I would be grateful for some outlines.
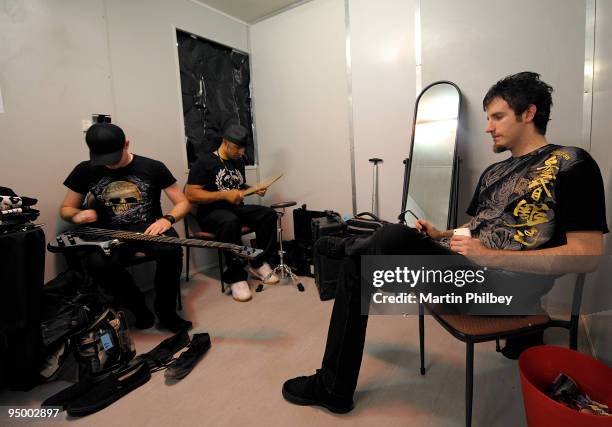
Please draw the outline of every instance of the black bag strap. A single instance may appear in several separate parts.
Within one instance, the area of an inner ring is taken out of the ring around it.
[[[367,218],[363,218],[369,216],[371,220],[380,221],[382,220],[371,212],[362,212],[355,215],[355,218],[365,219],[369,219]]]
[[[166,365],[179,350],[187,346],[190,342],[190,338],[186,330],[183,330],[170,337],[165,339],[153,349],[146,353],[138,355],[137,358],[144,359],[146,364],[148,365],[150,369]]]
[[[337,218],[340,220],[342,220],[342,218],[340,214],[339,213],[332,210],[325,210],[324,212],[327,218]]]

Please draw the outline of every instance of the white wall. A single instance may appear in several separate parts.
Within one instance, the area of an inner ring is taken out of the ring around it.
[[[45,224],[44,230],[48,241],[54,236],[57,228],[59,204],[65,193],[62,182],[72,168],[87,155],[80,121],[97,112],[114,112],[112,102],[110,66],[108,55],[103,2],[71,0],[52,2],[40,1],[26,1],[0,2],[0,86],[4,100],[5,113],[0,115],[0,140],[3,164],[0,181],[18,193],[38,198],[37,208],[42,212],[38,222]],[[53,255],[47,253],[46,278],[54,276]]]
[[[543,0],[539,1],[519,0],[509,3],[499,0],[474,0],[458,2],[451,0],[421,0],[422,41],[422,70],[423,86],[437,80],[449,80],[457,83],[463,94],[463,124],[460,154],[463,160],[461,167],[458,222],[465,223],[465,212],[480,174],[489,165],[506,157],[494,154],[490,137],[484,133],[485,115],[482,109],[482,100],[489,87],[504,76],[522,71],[534,71],[542,74],[542,79],[556,88],[553,94],[554,104],[546,138],[553,144],[581,146],[585,21],[585,0],[573,1]]]
[[[65,191],[62,182],[74,165],[88,156],[81,128],[81,120],[90,118],[92,113],[107,112],[113,114],[113,120],[124,128],[135,152],[164,161],[182,185],[185,179],[186,165],[182,126],[182,113],[178,65],[174,32],[176,27],[244,51],[248,50],[247,26],[188,0],[133,0],[127,1],[101,0],[77,1],[14,0],[0,2],[0,82],[6,113],[0,115],[0,133],[3,165],[0,183],[13,188],[18,193],[39,198],[38,208],[43,212],[39,221],[46,224],[44,229],[48,240],[54,236],[59,228],[57,210]],[[46,279],[56,275],[55,257],[48,253],[46,267]],[[203,262],[215,259],[214,253]],[[194,251],[201,255],[206,251]]]
[[[409,155],[416,89],[416,71],[414,31],[415,8],[416,0],[386,0],[374,2],[367,0],[349,0],[351,83],[352,90],[357,212],[372,211],[372,164],[367,161],[371,158],[381,158],[384,162],[379,164],[379,181],[378,186],[379,214],[383,218],[394,222],[401,209],[401,200],[404,170],[403,160]]]
[[[606,190],[606,206],[608,227],[612,229],[612,157],[610,153],[610,135],[612,135],[612,122],[609,115],[612,110],[612,42],[612,4],[608,2],[597,2],[597,20],[595,30],[595,64],[593,102],[591,153],[597,160],[601,170]],[[587,323],[596,355],[608,364],[612,366],[612,309],[597,315],[589,316]],[[610,282],[612,275],[612,242],[608,234],[606,241],[606,262],[603,268],[586,285],[585,300],[604,301],[603,307],[610,307],[612,300],[612,286]],[[596,285],[596,292],[593,285]]]
[[[354,139],[357,211],[371,211],[372,167],[369,158],[380,157],[385,161],[379,167],[379,188],[380,212],[384,218],[393,219],[400,210],[403,173],[402,159],[407,158],[415,97],[414,22],[414,1],[388,0],[374,3],[363,0],[349,0],[350,72],[353,115],[349,119],[345,39],[346,27],[343,1],[316,0],[251,26],[250,31],[257,133],[262,177],[286,170],[284,178],[272,188],[267,201],[271,202],[289,199],[308,204],[310,209],[332,209],[344,214],[352,214],[352,197],[348,127],[353,123]],[[290,220],[285,229],[291,231]]]
[[[350,161],[348,135],[347,81],[345,57],[345,31],[344,4],[342,0],[316,0],[250,26],[250,36],[256,122],[261,178],[282,172],[285,176],[270,189],[265,201],[269,203],[292,200],[297,201],[299,205],[306,203],[310,209],[333,209],[343,213],[351,213]],[[293,235],[291,215],[287,215],[284,227],[287,236]]]

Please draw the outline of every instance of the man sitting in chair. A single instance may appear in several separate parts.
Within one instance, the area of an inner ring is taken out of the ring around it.
[[[241,259],[231,254],[226,254],[227,269],[222,276],[230,285],[233,298],[238,301],[248,301],[253,297],[247,281],[248,273],[267,284],[279,283],[279,278],[273,273],[268,261],[276,246],[276,225],[277,217],[275,211],[269,207],[243,204],[244,191],[247,187],[245,176],[245,165],[243,158],[250,137],[247,129],[239,125],[230,125],[224,133],[222,143],[216,151],[202,155],[198,159],[191,167],[185,192],[189,201],[198,204],[197,219],[202,229],[215,234],[217,240],[227,243],[242,244],[241,228],[244,224],[256,232],[257,247],[264,252],[252,261],[245,272]],[[255,192],[260,196],[265,196],[266,188]]]
[[[541,81],[537,73],[523,72],[504,78],[491,87],[482,102],[487,116],[486,132],[493,138],[493,151],[499,153],[510,150],[510,157],[487,168],[481,176],[467,213],[473,218],[462,227],[469,227],[472,236],[453,236],[452,230],[440,231],[427,221],[418,220],[415,229],[396,224],[384,227],[370,237],[345,239],[325,237],[315,243],[315,249],[325,255],[343,259],[321,368],[314,375],[287,380],[283,386],[283,396],[291,403],[302,405],[319,405],[339,414],[351,411],[362,358],[368,317],[361,314],[360,271],[360,255],[400,255],[459,254],[466,257],[466,264],[485,266],[490,270],[504,269],[528,276],[539,274],[540,281],[549,279],[551,287],[554,279],[540,274],[554,275],[595,271],[603,251],[603,234],[607,232],[603,183],[598,165],[586,151],[575,147],[565,147],[549,144],[545,137],[552,101],[552,87]],[[505,356],[515,357],[526,347],[542,342],[542,335],[529,337],[528,342],[506,343]],[[506,285],[524,284],[514,276]],[[448,246],[440,243],[443,238],[451,238]],[[540,294],[532,295],[539,302]]]
[[[189,211],[190,205],[178,186],[174,177],[164,164],[158,161],[133,154],[129,150],[129,143],[122,129],[112,123],[93,124],[86,133],[86,141],[90,151],[90,160],[79,163],[63,183],[68,189],[60,209],[61,218],[74,224],[94,224],[104,228],[119,229],[153,235],[178,236],[172,225]],[[130,309],[136,317],[136,327],[142,329],[153,326],[155,318],[145,304],[144,294],[136,287],[130,274],[122,265],[124,261],[133,258],[138,251],[154,258],[157,264],[154,283],[156,295],[154,306],[160,325],[174,332],[191,327],[191,323],[176,314],[176,304],[182,266],[182,247],[148,242],[139,243],[129,242],[114,249],[110,257],[96,251],[85,254],[85,267],[97,283],[119,297],[123,305]],[[162,190],[174,205],[168,214],[163,215],[160,200]],[[85,207],[87,195],[92,205]]]

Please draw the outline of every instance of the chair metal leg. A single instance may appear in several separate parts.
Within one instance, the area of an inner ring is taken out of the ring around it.
[[[223,274],[223,255],[221,250],[219,248],[218,253],[219,268],[220,274],[221,290],[223,294],[225,291]]]
[[[424,343],[424,333],[425,335],[424,326],[424,308],[422,304],[419,304],[419,337],[420,359],[420,371],[421,375],[425,375],[425,366],[424,362],[425,358],[424,354],[425,350]]]
[[[466,411],[465,415],[466,427],[471,427],[472,415],[473,391],[473,379],[474,357],[474,343],[467,341],[466,344],[466,384],[465,397]]]
[[[570,333],[569,347],[573,350],[577,351],[578,339],[578,334],[579,316],[577,315],[572,315],[571,318],[569,331]]]
[[[189,270],[190,262],[190,247],[186,247],[185,266],[185,278],[187,282],[190,280],[190,274]]]
[[[572,301],[572,307],[570,325],[570,348],[573,350],[577,350],[578,340],[578,329],[581,303],[586,274],[584,273],[579,273],[576,277]]]
[[[496,339],[496,352],[501,352],[500,339],[498,336]]]
[[[190,254],[189,247],[185,247],[186,251],[185,260],[185,274],[186,282],[188,282],[190,278],[189,275],[189,256]],[[182,310],[182,297],[181,293],[180,282],[179,282],[177,290],[177,304],[178,310]]]
[[[186,252],[185,261],[185,278],[187,282],[190,280],[189,268],[190,260],[190,247],[186,246],[188,247],[185,247]],[[185,238],[189,239],[191,237],[190,234],[189,229],[188,218],[189,214],[184,218],[183,222],[184,226]]]

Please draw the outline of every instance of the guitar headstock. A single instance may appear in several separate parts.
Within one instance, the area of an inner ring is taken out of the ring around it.
[[[236,245],[234,248],[230,249],[234,254],[240,257],[249,259],[250,260],[255,258],[261,254],[263,250],[243,245]]]
[[[106,255],[110,255],[112,248],[122,243],[119,240],[89,233],[75,230],[62,233],[48,243],[47,247],[50,252],[59,253],[75,250],[96,249],[102,250]]]

